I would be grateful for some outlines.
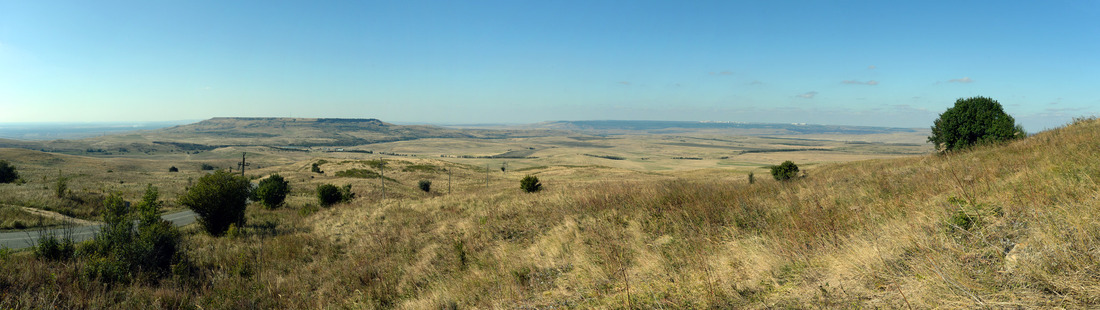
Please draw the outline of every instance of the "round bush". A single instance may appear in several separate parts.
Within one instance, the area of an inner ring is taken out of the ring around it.
[[[228,172],[224,170],[220,170],[202,177],[179,199],[180,204],[188,207],[199,215],[199,222],[208,233],[217,236],[223,235],[232,223],[242,227],[245,221],[244,215],[251,187],[248,179]]]
[[[785,181],[797,177],[799,170],[797,165],[790,161],[786,161],[781,164],[776,166],[771,166],[771,173],[776,180],[781,181]]]
[[[339,188],[334,185],[330,184],[324,184],[318,186],[316,191],[319,202],[322,206],[328,207],[339,202],[344,198]]]
[[[286,197],[290,191],[289,182],[278,174],[274,174],[269,177],[259,182],[256,192],[257,200],[269,209],[273,209],[281,206],[284,202]]]
[[[432,182],[428,180],[420,180],[418,183],[419,188],[423,191],[426,192],[430,192]]]
[[[526,192],[536,192],[541,190],[542,186],[540,182],[537,177],[530,175],[526,175],[521,181],[521,188]]]

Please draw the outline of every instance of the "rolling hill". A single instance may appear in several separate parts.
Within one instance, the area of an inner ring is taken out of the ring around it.
[[[0,281],[0,308],[195,307],[210,308],[532,308],[761,309],[1096,308],[1100,303],[1100,175],[1100,120],[1084,119],[1062,128],[1041,132],[1024,139],[957,152],[819,164],[796,180],[781,182],[760,175],[751,185],[743,171],[715,168],[659,172],[593,165],[565,165],[543,157],[544,165],[505,171],[446,161],[441,158],[388,157],[382,179],[382,160],[329,157],[278,160],[257,156],[256,177],[278,173],[291,180],[293,190],[286,206],[273,210],[250,206],[247,223],[236,237],[214,237],[194,229],[183,229],[186,260],[173,267],[173,274],[159,280],[110,286],[87,278],[83,270],[94,263],[78,257],[67,263],[50,262],[27,252],[0,255]],[[22,150],[16,162],[28,167],[28,185],[0,185],[7,193],[24,192],[22,200],[33,201],[49,193],[49,176],[66,164],[76,164],[80,188],[120,188],[121,182],[185,188],[202,171],[192,168],[170,174],[159,162],[134,163],[128,158],[106,163],[65,155],[53,160]],[[330,208],[318,208],[314,188],[321,184],[352,185],[357,198]],[[538,193],[523,193],[516,184],[524,175],[536,175],[546,188]],[[434,181],[433,190],[425,193],[415,186],[421,180]],[[311,172],[313,163],[324,171]],[[387,196],[378,195],[384,183]]]

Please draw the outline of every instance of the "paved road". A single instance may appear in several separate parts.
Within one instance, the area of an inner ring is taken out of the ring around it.
[[[75,242],[79,242],[91,239],[99,232],[102,224],[94,225],[63,228],[57,228],[41,230],[29,230],[0,233],[0,248],[6,247],[13,249],[19,249],[34,246],[42,234],[53,234],[59,237],[70,237]],[[162,215],[162,218],[171,222],[176,226],[181,226],[196,222],[196,214],[190,210],[185,210],[169,214]]]

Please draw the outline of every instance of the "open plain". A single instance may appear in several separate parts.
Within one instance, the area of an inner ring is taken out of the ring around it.
[[[197,132],[166,139],[158,130],[69,141],[12,141],[29,147],[0,149],[0,157],[17,166],[24,184],[0,184],[5,230],[56,227],[65,221],[21,209],[33,208],[87,221],[99,221],[104,194],[117,191],[128,201],[139,201],[147,183],[159,187],[166,213],[182,209],[176,199],[210,168],[237,170],[243,153],[248,164],[244,174],[255,181],[277,172],[290,182],[291,193],[284,206],[270,211],[254,203],[247,208],[247,224],[231,236],[213,237],[194,225],[183,226],[182,257],[164,278],[137,278],[121,285],[90,280],[81,272],[88,263],[78,256],[62,263],[39,259],[29,250],[0,249],[0,307],[307,308],[773,308],[1089,307],[1097,305],[1097,237],[1097,148],[1100,122],[1084,120],[1004,145],[987,146],[941,156],[921,141],[926,131],[793,133],[772,129],[751,133],[692,128],[630,129],[616,132],[579,128],[533,128],[502,130],[417,127],[425,137],[392,137],[408,130],[399,124],[370,138],[391,141],[322,145],[277,135],[237,140],[210,139]],[[355,199],[329,207],[319,207],[314,190],[320,184],[350,185]],[[773,181],[767,167],[786,160],[800,164],[802,177],[788,182]],[[544,190],[528,194],[519,189],[520,178],[537,175]],[[66,194],[56,196],[57,178],[68,178]],[[423,179],[432,182],[428,193],[416,186]]]

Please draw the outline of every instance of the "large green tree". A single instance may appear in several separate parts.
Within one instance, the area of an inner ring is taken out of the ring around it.
[[[934,144],[938,151],[961,150],[975,145],[1010,140],[1024,137],[1026,135],[1021,126],[1016,125],[1013,117],[1005,113],[1000,103],[990,98],[984,97],[959,98],[953,106],[940,115],[932,127],[932,135],[928,137],[928,141]]]
[[[251,186],[248,179],[223,170],[219,170],[211,174],[205,175],[179,199],[180,204],[188,207],[199,215],[199,223],[212,235],[219,236],[225,233],[231,224],[235,224],[239,227],[245,223],[245,210],[247,206],[247,201],[250,196]]]

